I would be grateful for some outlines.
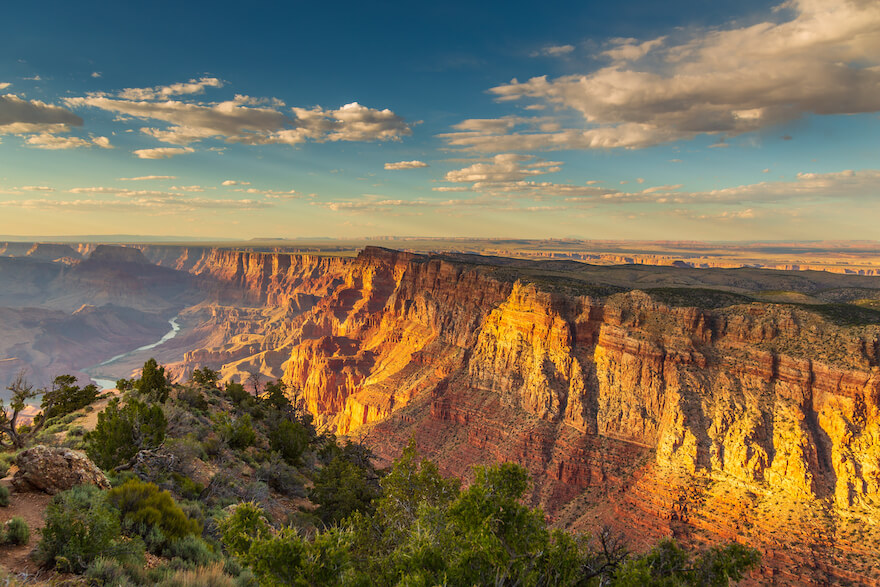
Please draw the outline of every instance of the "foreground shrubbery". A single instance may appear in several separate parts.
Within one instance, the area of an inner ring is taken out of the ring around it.
[[[85,575],[91,585],[233,586],[326,585],[724,585],[758,563],[756,551],[736,544],[718,547],[694,556],[670,541],[661,542],[649,553],[633,557],[622,542],[604,531],[593,542],[550,528],[543,513],[520,503],[530,484],[526,470],[510,463],[475,470],[475,481],[464,490],[457,479],[442,478],[434,464],[419,457],[411,445],[387,473],[373,468],[371,451],[358,443],[339,444],[332,435],[319,435],[299,402],[291,402],[281,382],[266,384],[264,393],[250,394],[240,383],[218,388],[216,372],[197,369],[190,386],[173,389],[164,379],[164,370],[152,361],[141,379],[121,383],[129,392],[99,415],[98,427],[85,438],[88,452],[111,475],[113,490],[79,487],[55,496],[46,512],[46,526],[35,553],[44,566]],[[293,510],[288,499],[308,496],[311,506]],[[159,566],[144,567],[145,551],[161,557]]]
[[[257,505],[242,503],[220,525],[222,541],[229,551],[251,568],[263,585],[612,585],[727,585],[728,578],[737,580],[758,563],[757,551],[736,544],[715,548],[693,559],[672,541],[664,541],[648,554],[633,558],[622,548],[594,550],[568,534],[548,527],[543,513],[520,504],[529,482],[525,469],[511,463],[477,469],[474,483],[462,492],[456,479],[444,479],[430,461],[420,461],[411,445],[381,484],[381,492],[368,512],[355,512],[343,522],[308,538],[295,528],[272,529]]]

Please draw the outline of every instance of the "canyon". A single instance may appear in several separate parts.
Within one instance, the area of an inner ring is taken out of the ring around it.
[[[595,266],[569,260],[514,259],[452,253],[425,255],[368,246],[355,257],[246,251],[207,247],[150,245],[119,247],[74,244],[65,248],[29,245],[0,250],[0,324],[7,335],[0,360],[47,374],[60,367],[81,368],[160,337],[175,315],[183,330],[154,353],[181,380],[204,365],[220,372],[224,380],[282,379],[325,429],[366,442],[384,462],[397,457],[410,439],[445,472],[468,479],[473,465],[512,460],[525,465],[534,477],[529,499],[562,527],[588,532],[608,524],[642,547],[665,535],[699,545],[734,539],[759,547],[765,555],[759,581],[808,584],[880,584],[880,311],[880,278],[832,273],[633,265]]]

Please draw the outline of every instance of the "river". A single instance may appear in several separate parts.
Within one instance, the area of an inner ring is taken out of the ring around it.
[[[96,365],[82,369],[83,372],[87,373],[96,384],[103,389],[115,389],[116,385],[116,379],[101,378],[100,368],[129,357],[139,352],[153,349],[174,338],[180,330],[180,326],[178,323],[178,315],[168,321],[172,329],[167,332],[157,341],[115,356]]]

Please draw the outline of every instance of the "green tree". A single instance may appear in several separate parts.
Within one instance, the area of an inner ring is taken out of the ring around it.
[[[286,385],[280,380],[273,382],[268,382],[260,398],[271,407],[283,414],[288,415],[292,413],[293,407],[290,400],[285,393]]]
[[[28,426],[22,426],[20,420],[21,415],[31,400],[44,393],[44,389],[36,389],[27,381],[24,370],[18,372],[13,381],[7,388],[12,394],[9,404],[9,412],[1,399],[0,402],[0,448],[22,448],[45,426],[47,419],[38,414],[34,419],[32,424]],[[50,397],[44,404],[43,410],[52,410],[54,406],[54,398]]]
[[[314,513],[327,525],[338,523],[347,518],[354,512],[367,512],[372,510],[372,502],[379,494],[378,477],[371,465],[359,466],[345,451],[341,451],[317,473],[310,495],[311,502],[319,504]]]
[[[98,414],[98,421],[95,429],[87,434],[85,438],[87,455],[101,468],[107,470],[124,468],[133,464],[132,460],[139,451],[156,448],[161,445],[165,437],[167,422],[161,407],[155,404],[146,404],[131,398],[122,408],[118,398],[113,398],[108,404],[104,411]]]
[[[661,541],[647,554],[629,559],[616,571],[610,584],[621,587],[635,586],[666,587],[690,586],[711,587],[726,587],[730,580],[738,581],[742,579],[747,571],[758,566],[761,557],[756,549],[733,543],[721,546],[716,546],[698,555],[692,562],[691,554],[680,547],[674,540],[666,539]]]
[[[309,440],[309,434],[305,427],[298,423],[282,419],[269,432],[268,436],[272,450],[278,451],[286,463],[293,465],[301,464],[302,455],[308,446]]]
[[[159,366],[155,358],[151,358],[145,362],[140,379],[134,382],[134,389],[143,396],[146,396],[160,403],[164,403],[166,401],[170,391],[170,385],[165,375],[165,370],[164,366]]]
[[[89,384],[83,387],[76,385],[77,379],[72,375],[60,375],[54,378],[52,388],[43,395],[42,404],[42,418],[50,419],[71,413],[94,402],[100,392],[97,386],[93,384]]]
[[[191,381],[202,387],[211,388],[216,388],[220,377],[220,373],[207,367],[203,367],[200,369],[195,369],[192,374]]]

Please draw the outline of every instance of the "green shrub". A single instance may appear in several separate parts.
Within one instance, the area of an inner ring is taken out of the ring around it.
[[[103,557],[98,557],[89,565],[84,574],[91,584],[101,585],[126,587],[132,584],[130,581],[124,565],[116,559]]]
[[[218,561],[221,557],[212,551],[207,543],[202,539],[193,535],[188,535],[181,538],[170,541],[163,554],[167,558],[178,558],[198,566],[205,566]]]
[[[224,441],[228,444],[230,448],[237,450],[243,450],[253,445],[256,440],[256,433],[252,426],[252,419],[250,414],[246,414],[233,422],[227,414],[219,414],[214,418],[217,432]]]
[[[153,448],[160,445],[165,437],[167,421],[160,406],[152,404],[145,404],[134,399],[130,400],[124,407],[120,408],[118,399],[114,398],[108,404],[105,410],[98,415],[98,421],[94,430],[86,435],[86,453],[102,469],[108,470],[128,461],[143,449]]]
[[[186,499],[197,499],[204,490],[204,486],[186,476],[176,472],[172,472],[170,476],[175,485],[179,494]]]
[[[190,380],[202,387],[209,388],[216,388],[220,377],[220,373],[204,366],[202,369],[195,369]]]
[[[178,400],[195,410],[204,411],[208,410],[209,405],[203,394],[197,390],[193,389],[183,389],[178,395]]]
[[[20,517],[14,517],[5,523],[5,542],[9,544],[23,545],[28,543],[30,538],[30,530],[26,521]]]
[[[225,392],[227,396],[235,405],[240,406],[243,404],[252,403],[254,400],[253,396],[247,392],[242,384],[238,383],[227,382],[225,389]]]
[[[8,473],[9,468],[15,459],[15,454],[11,452],[0,454],[0,478],[5,477]]]
[[[8,489],[5,485],[0,485],[0,507],[7,507],[10,502],[10,493]]]
[[[157,549],[165,545],[171,540],[178,539],[190,534],[198,534],[202,531],[198,522],[187,517],[168,491],[161,490],[154,484],[133,479],[107,492],[107,501],[119,510],[123,528],[128,532],[140,535],[153,550]]]
[[[208,567],[203,567],[191,570],[187,570],[179,571],[157,583],[158,587],[236,587],[236,581],[231,577],[224,573],[222,565],[218,563]]]
[[[67,434],[68,438],[77,438],[84,437],[87,431],[84,426],[80,425],[76,425],[69,428]]]
[[[273,453],[272,457],[258,467],[256,474],[256,479],[264,482],[275,491],[284,495],[294,497],[307,497],[307,492],[304,487],[303,480],[298,471],[293,467],[279,457],[278,453]]]
[[[219,435],[213,432],[211,432],[204,437],[201,443],[202,448],[208,457],[216,457],[220,455],[222,450],[222,441]]]
[[[301,463],[301,458],[303,453],[308,446],[309,440],[308,432],[305,427],[298,423],[287,420],[283,420],[270,431],[269,436],[270,445],[273,450],[278,451],[286,462],[292,465],[297,465]]]
[[[35,558],[46,567],[53,567],[63,572],[81,573],[99,556],[139,558],[143,556],[143,547],[138,541],[121,541],[121,531],[118,512],[107,504],[105,493],[93,485],[82,485],[56,495],[48,505],[45,513],[46,525],[42,531],[42,537],[35,551]]]
[[[254,541],[269,538],[271,534],[269,525],[261,508],[253,502],[245,502],[237,505],[228,516],[218,523],[222,543],[231,553],[239,557],[245,557]]]

